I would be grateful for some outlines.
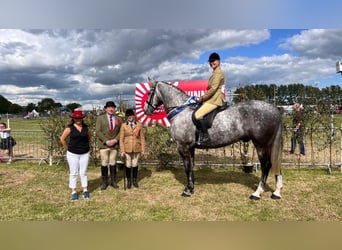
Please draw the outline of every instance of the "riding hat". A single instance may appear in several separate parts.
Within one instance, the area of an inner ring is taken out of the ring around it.
[[[214,53],[210,54],[208,61],[208,62],[212,62],[216,60],[220,60],[220,56],[215,52],[212,52]]]
[[[125,113],[126,117],[133,115],[134,116],[135,115],[133,110],[131,109],[127,109]]]
[[[106,103],[104,107],[105,108],[109,107],[113,107],[116,108],[116,106],[114,102],[113,101],[110,101],[106,102]]]
[[[85,116],[81,110],[77,109],[75,109],[70,117],[74,119],[83,119]]]

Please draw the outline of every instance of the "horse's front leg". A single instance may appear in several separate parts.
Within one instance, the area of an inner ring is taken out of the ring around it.
[[[194,184],[195,184],[193,168],[194,164],[194,148],[192,148],[186,151],[179,151],[182,158],[185,170],[185,172],[187,180],[187,184],[182,194],[183,197],[190,197],[192,194],[194,190]]]

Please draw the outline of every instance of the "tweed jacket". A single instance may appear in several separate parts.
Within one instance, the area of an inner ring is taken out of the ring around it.
[[[96,121],[96,134],[98,143],[98,147],[101,149],[107,148],[107,145],[105,145],[106,141],[113,139],[114,139],[118,142],[119,142],[120,128],[122,123],[121,119],[117,116],[115,116],[115,125],[114,130],[112,134],[110,132],[110,127],[109,122],[107,116],[107,114],[103,114],[98,117]],[[117,142],[114,146],[114,148],[118,149],[119,147]]]
[[[135,122],[135,126],[132,128],[127,122],[123,124],[122,124],[120,132],[120,152],[131,153],[137,153],[144,152],[145,150],[145,139],[144,130],[142,124],[139,122]]]
[[[213,71],[213,72],[208,82],[208,91],[201,97],[203,102],[205,102],[219,106],[222,106],[224,102],[224,95],[221,88],[224,84],[224,76],[223,72],[219,66]]]

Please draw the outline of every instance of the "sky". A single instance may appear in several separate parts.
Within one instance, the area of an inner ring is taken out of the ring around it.
[[[342,77],[336,71],[336,61],[342,60],[342,31],[339,8],[335,6],[340,3],[334,0],[316,1],[303,0],[297,1],[261,0],[257,1],[243,0],[216,0],[214,4],[209,1],[185,0],[97,0],[59,0],[3,0],[1,7],[0,24],[0,94],[12,102],[24,106],[30,103],[36,104],[44,98],[50,98],[64,105],[74,102],[81,104],[83,109],[91,109],[95,106],[103,106],[107,100],[126,100],[133,106],[135,83],[146,82],[148,77],[164,81],[200,80],[209,78],[211,73],[207,60],[210,53],[217,52],[221,55],[221,66],[226,76],[226,90],[233,91],[239,86],[255,84],[285,84],[300,83],[321,88],[332,85],[341,85]]]
[[[107,100],[118,102],[120,98],[134,104],[135,83],[146,82],[148,77],[164,81],[175,81],[205,79],[210,78],[211,70],[207,62],[209,54],[215,51],[221,55],[221,67],[225,74],[226,86],[228,91],[240,86],[255,84],[285,84],[300,83],[321,88],[333,85],[341,85],[342,77],[336,71],[336,61],[342,60],[342,29],[201,29],[197,28],[187,29],[120,29],[0,29],[0,94],[12,102],[25,106],[30,103],[36,104],[44,98],[50,98],[64,105],[74,102],[81,104],[83,109],[91,109],[95,106],[104,105]]]

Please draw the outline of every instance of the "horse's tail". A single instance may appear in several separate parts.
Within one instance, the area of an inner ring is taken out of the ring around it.
[[[275,136],[274,139],[272,147],[271,156],[272,167],[271,168],[272,172],[276,175],[280,175],[281,173],[282,154],[282,146],[283,148],[282,139],[282,122],[280,122]]]

